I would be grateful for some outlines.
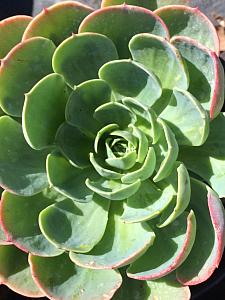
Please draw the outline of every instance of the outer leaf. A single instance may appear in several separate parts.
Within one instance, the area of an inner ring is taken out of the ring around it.
[[[27,26],[30,22],[32,19],[32,17],[28,16],[21,15],[17,15],[17,16],[10,17],[1,21],[0,24],[0,36],[1,44],[0,55],[0,59],[4,58],[11,49],[17,44],[21,41],[23,33]]]
[[[220,200],[217,194],[207,186],[198,180],[192,179],[191,183],[192,191],[191,206],[195,211],[197,223],[198,225],[194,245],[186,261],[177,269],[177,278],[182,284],[189,285],[193,285],[198,284],[208,279],[214,271],[219,265],[223,253],[225,238],[225,220],[224,209]]]
[[[166,178],[170,173],[172,171],[173,167],[178,155],[178,146],[175,138],[173,133],[170,128],[166,125],[164,121],[158,118],[158,122],[161,126],[164,132],[161,136],[160,147],[163,147],[163,152],[162,149],[157,148],[157,145],[155,146],[156,156],[161,156],[161,163],[159,167],[157,165],[158,169],[157,172],[153,179],[154,182],[157,182],[161,180]]]
[[[189,82],[189,78],[181,57],[179,53],[175,47],[170,44],[167,40],[162,37],[155,35],[147,33],[136,34],[130,41],[129,44],[129,48],[131,52],[133,59],[144,65],[147,70],[154,73],[160,80],[163,89],[173,89],[174,87],[178,87],[184,90],[188,88]]]
[[[146,281],[134,280],[126,276],[125,268],[121,269],[120,268],[121,274],[123,277],[123,281],[121,286],[117,291],[113,297],[113,300],[123,300],[127,299],[138,300],[149,300],[150,290],[148,286]]]
[[[17,196],[5,191],[2,196],[1,207],[1,218],[4,228],[8,238],[15,245],[22,250],[36,255],[45,256],[53,256],[61,254],[63,251],[56,248],[46,240],[39,229],[38,220],[39,213],[46,207],[54,202],[42,193],[40,193],[34,196],[28,197]]]
[[[27,297],[40,297],[44,296],[42,292],[38,288],[33,280],[28,262],[28,258],[27,254],[23,252],[14,246],[11,245],[7,246],[0,246],[0,258],[1,262],[0,267],[0,282],[8,286],[12,290],[18,293]]]
[[[185,261],[190,252],[194,242],[196,230],[196,225],[195,216],[192,210],[187,217],[187,213],[182,214],[177,220],[168,226],[157,231],[155,227],[156,237],[154,244],[147,250],[145,254],[131,265],[128,270],[128,276],[135,279],[142,280],[149,280],[156,279],[168,274],[174,270]]]
[[[184,37],[174,37],[171,41],[174,46],[178,48],[182,56],[185,60],[190,76],[190,80],[189,91],[200,101],[202,105],[206,110],[210,111],[210,115],[211,119],[218,115],[223,105],[224,99],[224,71],[222,67],[219,59],[217,55],[212,51],[202,46],[198,43],[190,38]]]
[[[55,135],[58,128],[63,122],[65,118],[64,113],[68,94],[68,90],[64,80],[62,76],[58,74],[50,74],[37,83],[32,89],[25,97],[25,101],[23,109],[23,130],[26,140],[31,147],[39,150],[48,146],[53,145],[55,139]]]
[[[150,107],[160,97],[162,92],[159,80],[151,73],[145,70],[142,66],[135,62],[130,60],[116,60],[110,62],[103,65],[99,71],[99,77],[105,80],[112,87],[113,91],[117,93],[122,97],[131,97],[140,102],[146,107]],[[115,96],[118,97],[118,95]]]
[[[111,97],[111,90],[107,83],[102,80],[96,79],[88,81],[83,83],[76,87],[75,91],[73,91],[68,101],[66,108],[66,121],[72,125],[76,126],[89,134],[95,136],[96,132],[100,129],[101,126],[96,119],[93,118],[93,115],[96,108],[105,103],[109,101]]]
[[[111,200],[123,200],[127,198],[136,193],[139,188],[141,183],[140,179],[139,179],[134,182],[130,184],[124,184],[119,181],[113,180],[109,180],[102,178],[97,181],[93,181],[88,178],[86,182],[87,187],[93,191],[101,196]]]
[[[88,202],[92,200],[93,196],[93,192],[85,186],[85,181],[88,176],[92,175],[93,170],[89,168],[82,169],[72,166],[67,159],[66,159],[60,154],[56,152],[53,152],[47,156],[47,173],[49,182],[57,191],[63,195],[72,199],[79,202]]]
[[[53,53],[55,50],[55,45],[49,40],[41,37],[37,37],[23,42],[14,47],[5,58],[1,61],[0,76],[0,104],[3,111],[13,116],[21,116],[24,99],[24,94],[30,90],[41,78],[52,72],[51,62]]]
[[[152,12],[144,8],[123,4],[123,5],[108,7],[97,10],[84,19],[79,28],[79,33],[84,32],[97,32],[105,35],[109,37],[115,44],[117,48],[120,58],[130,58],[130,53],[128,49],[128,44],[133,35],[139,33],[143,32],[147,32],[166,37],[168,37],[168,32],[166,27],[160,18],[156,17]]]
[[[71,1],[64,1],[66,2],[56,4],[44,9],[41,13],[36,16],[29,25],[23,35],[23,41],[32,37],[41,36],[51,39],[56,45],[58,45],[67,38],[73,33],[77,33],[78,28],[81,22],[87,15],[93,11],[93,9],[87,6],[77,2]]]
[[[120,218],[127,223],[140,222],[148,220],[157,217],[168,205],[172,201],[174,193],[170,186],[161,190],[154,185],[150,180],[145,180],[142,184],[138,191],[132,196],[127,199],[127,203],[124,210],[123,214]]]
[[[157,9],[154,13],[157,15],[165,22],[169,30],[171,36],[186,36],[192,38],[197,41],[209,48],[213,50],[219,55],[219,40],[215,28],[209,19],[197,8],[193,8],[181,5],[170,5]]]
[[[2,116],[0,119],[0,142],[1,146],[0,157],[0,184],[6,189],[20,195],[29,196],[37,193],[44,189],[48,185],[45,167],[45,163],[47,152],[45,151],[35,151],[28,146],[24,138],[21,125],[18,122],[7,116]]]
[[[81,253],[90,251],[101,239],[105,231],[108,218],[109,200],[100,198],[98,195],[95,195],[90,203],[75,203],[69,199],[65,199],[65,200],[52,205],[43,210],[40,214],[39,219],[41,230],[47,239],[57,247],[61,249],[76,251]]]
[[[144,7],[150,10],[154,10],[158,8],[159,7],[172,4],[173,5],[177,4],[186,5],[191,5],[191,1],[189,0],[156,0],[152,1],[146,0],[126,0],[126,4],[139,6]],[[101,5],[101,7],[105,7],[115,5],[119,5],[124,3],[124,1],[122,0],[102,0]]]
[[[90,165],[89,158],[89,153],[93,150],[94,142],[94,141],[82,132],[79,128],[72,126],[65,122],[59,128],[56,134],[56,144],[62,152],[70,161],[74,166],[82,168]]]
[[[101,241],[97,244],[93,250],[86,254],[78,254],[71,252],[70,257],[76,264],[81,266],[85,268],[98,269],[108,269],[117,268],[128,264],[136,259],[146,251],[153,242],[155,237],[154,233],[148,225],[143,223],[125,224],[120,218],[123,211],[123,203],[112,203],[110,208],[109,219],[106,229],[105,233]],[[134,238],[134,236],[138,237],[138,239]]]
[[[191,296],[190,291],[188,286],[183,286],[178,282],[177,281],[173,273],[166,276],[161,279],[159,279],[152,281],[147,281],[147,285],[149,286],[151,293],[150,300],[158,299],[162,300],[175,299],[189,300]]]
[[[172,130],[176,137],[176,139],[179,145],[184,145],[199,146],[203,144],[207,138],[209,133],[209,120],[208,116],[206,112],[199,103],[189,92],[182,90],[178,89],[174,89],[173,94],[169,103],[160,115],[161,118],[165,120]]]
[[[184,163],[188,169],[197,174],[207,182],[209,183],[214,190],[218,193],[220,197],[225,197],[225,187],[224,183],[225,169],[225,145],[224,141],[225,129],[225,115],[221,113],[216,119],[211,122],[210,131],[209,137],[203,145],[199,147],[181,147],[179,153],[178,159]]]
[[[29,260],[31,265],[32,273],[38,286],[41,288],[48,297],[57,300],[93,300],[97,299],[102,300],[110,300],[116,291],[120,286],[122,282],[122,279],[119,273],[113,270],[92,270],[79,267],[72,263],[67,255],[64,254],[60,256],[52,258],[43,258],[31,255]]]
[[[90,79],[98,79],[98,71],[101,66],[107,62],[118,58],[117,51],[112,41],[105,36],[100,34],[94,33],[83,33],[85,34],[74,35],[62,42],[55,52],[53,58],[53,68],[56,73],[63,75],[67,83],[72,87]],[[85,60],[85,64],[83,63]]]

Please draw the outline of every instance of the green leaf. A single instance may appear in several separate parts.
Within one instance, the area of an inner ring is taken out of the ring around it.
[[[93,116],[95,109],[110,100],[111,96],[111,89],[105,81],[97,79],[93,79],[95,80],[90,80],[83,83],[76,87],[72,93],[70,97],[66,106],[66,120],[68,123],[77,127],[91,135],[95,135],[97,131],[102,127],[97,120],[93,118]]]
[[[129,43],[129,48],[131,52],[133,59],[142,64],[149,72],[153,72],[160,80],[163,89],[173,89],[174,87],[178,87],[185,90],[188,88],[189,82],[189,78],[185,66],[179,53],[175,47],[170,44],[167,40],[159,36],[154,35],[146,33],[142,33],[134,36]]]
[[[147,281],[147,284],[150,289],[151,293],[150,292],[151,298],[149,299],[158,299],[162,300],[175,299],[189,300],[191,296],[190,291],[188,286],[184,286],[177,282],[176,278],[174,273],[173,273],[153,281]]]
[[[93,150],[94,146],[94,140],[89,137],[80,130],[79,128],[72,126],[65,122],[59,128],[56,134],[55,142],[61,151],[65,156],[74,166],[82,168],[87,167],[90,165],[89,158],[89,153]]]
[[[224,183],[225,169],[225,144],[224,140],[225,132],[225,114],[222,113],[210,123],[210,130],[209,137],[203,145],[199,147],[187,147],[189,146],[180,147],[178,159],[184,163],[188,170],[190,170],[202,178],[209,183],[212,188],[218,193],[220,197],[225,197],[225,187]]]
[[[46,147],[53,145],[55,139],[55,135],[58,128],[65,119],[64,112],[67,99],[68,95],[68,89],[62,76],[58,74],[50,74],[37,83],[31,90],[30,92],[25,95],[25,101],[23,109],[23,119],[22,119],[24,135],[28,144],[33,148],[39,150]]]
[[[163,135],[162,133],[159,142],[154,147],[156,154],[157,159],[156,160],[157,162],[160,161],[160,166],[157,166],[157,172],[153,179],[154,182],[157,182],[161,180],[166,178],[171,172],[173,168],[178,155],[178,146],[174,135],[170,128],[168,127],[164,121],[158,118],[158,122],[161,126],[163,130]]]
[[[191,5],[190,0],[156,0],[152,1],[146,0],[126,0],[126,4],[138,6],[146,8],[153,11],[159,7],[169,5]],[[115,5],[119,5],[124,3],[124,0],[102,0],[101,7],[106,7]]]
[[[180,282],[185,285],[192,285],[198,284],[208,279],[218,266],[222,257],[224,247],[225,219],[224,209],[221,201],[216,193],[206,185],[198,180],[192,179],[191,182],[191,186],[192,192],[190,205],[193,209],[195,211],[197,226],[196,238],[192,249],[187,259],[177,270],[177,277]]]
[[[146,136],[139,128],[134,126],[132,124],[128,127],[132,128],[132,132],[135,137],[137,138],[138,142],[138,147],[137,152],[138,156],[136,161],[139,163],[143,163],[143,162],[145,159],[148,152],[148,146],[149,142]]]
[[[45,166],[45,162],[47,155],[47,151],[35,151],[28,146],[24,138],[21,125],[18,122],[7,116],[2,116],[0,119],[0,142],[1,146],[0,157],[0,185],[18,195],[30,196],[39,192],[45,188],[48,184]]]
[[[67,83],[72,87],[90,79],[98,79],[98,72],[99,68],[107,62],[118,58],[117,51],[113,43],[110,39],[103,35],[95,33],[85,33],[83,34],[74,35],[61,43],[56,50],[53,57],[53,68],[56,73],[63,75]]]
[[[14,47],[5,58],[1,62],[0,85],[0,105],[4,112],[10,115],[21,117],[24,100],[24,94],[28,92],[38,81],[48,74],[53,72],[51,64],[53,52],[55,51],[55,45],[49,40],[41,37],[37,37],[23,42]]]
[[[120,103],[116,102],[110,102],[102,105],[97,108],[94,113],[94,118],[99,121],[102,125],[106,125],[112,123],[118,124],[119,127],[122,128],[126,127],[131,123],[134,118],[134,116],[132,112],[127,107]]]
[[[127,152],[124,156],[120,157],[110,158],[105,159],[106,163],[110,166],[121,170],[128,170],[134,166],[136,162],[137,156],[136,151],[130,151],[132,152]]]
[[[123,175],[121,179],[122,183],[131,183],[139,179],[142,181],[146,180],[148,178],[153,174],[155,167],[156,163],[156,159],[155,152],[153,147],[149,147],[148,152],[146,156],[145,160],[142,165],[140,165],[136,164],[133,169],[129,170],[125,175]]]
[[[126,98],[122,100],[125,105],[135,114],[137,119],[135,123],[134,123],[136,127],[137,127],[145,133],[145,135],[150,136],[152,139],[152,143],[155,144],[158,140],[160,136],[161,132],[161,127],[158,123],[157,121],[157,117],[153,110],[149,109],[148,109],[140,103],[131,98]]]
[[[161,19],[157,18],[152,12],[141,7],[136,7],[124,4],[119,6],[109,7],[103,8],[96,11],[85,18],[81,24],[79,28],[79,33],[86,32],[97,32],[107,36],[114,42],[117,48],[120,58],[130,58],[130,53],[128,47],[129,40],[131,39],[133,35],[139,33],[143,32],[147,32],[162,36],[163,37],[168,37],[168,33],[167,29]]]
[[[7,246],[0,246],[0,258],[1,262],[0,267],[0,279],[1,283],[6,285],[12,290],[18,293],[27,297],[43,297],[44,295],[39,289],[35,283],[31,275],[31,271],[28,262],[28,255],[12,245]]]
[[[122,176],[122,174],[117,172],[113,170],[108,169],[106,165],[104,160],[100,157],[96,155],[96,156],[92,153],[90,153],[90,161],[92,164],[97,173],[101,176],[110,179],[120,179]]]
[[[182,6],[176,5],[178,6],[170,5],[172,6],[167,6],[157,9],[154,13],[160,17],[165,23],[169,30],[171,37],[176,36],[186,36],[191,38],[199,42],[209,48],[213,50],[219,55],[219,40],[214,26],[208,18],[196,7],[194,8]]]
[[[32,17],[23,15],[18,15],[16,16],[10,17],[1,21],[0,24],[0,36],[1,44],[0,55],[0,59],[3,59],[12,48],[20,42],[25,29],[32,19]]]
[[[97,154],[99,150],[102,150],[102,147],[100,147],[104,144],[105,146],[105,140],[112,131],[117,129],[120,127],[116,124],[109,124],[99,130],[95,138],[94,145],[94,149]]]
[[[168,225],[173,222],[176,218],[182,214],[188,206],[188,205],[190,201],[191,193],[190,180],[188,172],[183,163],[177,163],[177,165],[175,169],[165,181],[167,181],[171,187],[176,187],[176,203],[173,209],[173,210],[169,216],[167,216],[167,211],[166,214],[166,219],[164,219],[164,215],[158,226],[160,228],[164,227]]]
[[[162,211],[166,208],[173,198],[174,193],[170,186],[167,187],[161,190],[149,180],[145,180],[141,185],[137,193],[127,199],[127,203],[124,210],[123,214],[121,217],[122,220],[127,223],[140,222],[155,218],[162,213]]]
[[[54,204],[46,208],[40,213],[39,220],[41,230],[45,237],[58,248],[68,250],[75,251],[83,253],[88,252],[100,241],[105,231],[108,218],[108,213],[110,201],[102,198],[95,194],[92,201],[88,203],[75,203],[70,199],[65,199],[65,200]]]
[[[139,64],[133,61],[129,60],[116,60],[107,63],[100,68],[99,73],[99,77],[107,82],[111,87],[113,91],[120,95],[120,97],[131,97],[141,103],[147,107],[151,107],[154,102],[160,97],[162,92],[160,83],[158,79],[151,72],[147,71]]]
[[[199,146],[203,144],[207,138],[209,133],[209,120],[208,116],[206,112],[198,101],[189,92],[178,89],[174,89],[173,94],[169,103],[160,115],[160,118],[164,119],[169,126],[172,130],[175,135],[177,141],[179,145]]]
[[[46,194],[40,193],[34,196],[26,197],[14,195],[9,192],[5,191],[2,196],[1,209],[1,217],[4,228],[10,241],[19,248],[26,252],[41,256],[53,256],[61,254],[63,251],[59,250],[53,245],[48,242],[39,229],[38,220],[39,213],[45,208],[55,202],[48,198]]]
[[[123,203],[122,202],[118,203],[112,203],[110,209],[109,216],[109,220],[103,237],[99,243],[89,253],[85,254],[81,254],[70,252],[70,257],[76,264],[85,268],[98,269],[106,269],[117,268],[128,264],[144,253],[154,241],[155,235],[151,228],[146,224],[142,223],[127,224],[122,221],[120,217],[121,217],[123,210]],[[138,239],[135,239],[134,236],[138,236]]]
[[[116,291],[120,286],[122,282],[122,278],[118,272],[113,270],[92,270],[79,267],[72,263],[67,255],[65,254],[52,258],[44,258],[30,255],[29,261],[30,261],[32,272],[37,283],[49,298],[53,298],[56,300],[88,300],[100,299],[104,294],[106,299],[111,299]]]
[[[89,168],[81,169],[74,166],[70,164],[68,160],[66,159],[60,154],[56,152],[52,152],[52,153],[48,155],[46,164],[47,168],[47,173],[49,182],[57,191],[63,195],[72,199],[79,202],[88,202],[92,200],[93,196],[93,192],[86,186],[85,181],[88,176],[92,175],[93,170]]]
[[[131,279],[126,276],[125,268],[121,269],[120,268],[121,274],[122,276],[123,274],[123,281],[121,286],[114,295],[113,300],[123,300],[127,299],[138,300],[150,300],[149,295],[150,297],[150,289],[148,286],[146,281],[136,280]]]
[[[42,36],[50,39],[57,45],[58,45],[67,38],[73,33],[77,33],[79,26],[81,22],[87,15],[93,11],[93,9],[87,6],[77,2],[67,1],[68,2],[58,3],[47,8],[46,8],[34,18],[27,28],[23,36],[23,40],[38,36]]]
[[[168,274],[174,270],[183,263],[189,254],[193,245],[195,237],[196,229],[196,225],[195,216],[192,210],[189,214],[186,212],[176,219],[176,221],[166,227],[159,230],[155,228],[156,237],[153,245],[147,250],[143,256],[142,256],[132,264],[127,271],[128,277],[140,280],[150,280],[159,278]]]
[[[136,193],[139,188],[141,184],[141,183],[140,179],[138,179],[134,182],[130,184],[124,184],[117,180],[109,180],[102,178],[98,180],[94,181],[87,178],[86,183],[87,187],[93,191],[101,196],[111,200],[123,200],[127,198]]]
[[[171,41],[174,46],[177,47],[185,61],[190,75],[190,82],[189,89],[190,93],[196,97],[205,110],[210,111],[210,117],[215,118],[219,113],[223,105],[224,99],[224,71],[221,65],[220,61],[218,57],[215,53],[204,47],[195,41],[186,37],[174,37]]]

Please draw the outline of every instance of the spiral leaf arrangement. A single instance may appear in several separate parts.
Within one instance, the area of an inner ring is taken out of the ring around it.
[[[190,299],[190,294],[188,286],[198,284],[208,279],[220,262],[224,247],[224,210],[219,197],[225,197],[225,115],[220,112],[224,98],[224,74],[218,57],[219,43],[213,24],[196,8],[192,8],[189,1],[172,1],[128,0],[126,5],[119,0],[103,0],[101,8],[96,11],[77,2],[67,1],[48,8],[35,17],[17,16],[3,20],[0,24],[1,47],[0,88],[0,183],[3,189],[0,213],[1,220],[0,241],[0,280],[13,290],[25,296],[36,297],[46,296],[50,299],[61,300],[104,300]]]

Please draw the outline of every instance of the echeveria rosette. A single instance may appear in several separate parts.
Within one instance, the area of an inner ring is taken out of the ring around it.
[[[2,40],[0,78],[0,145],[0,183],[4,189],[1,202],[0,245],[0,281],[19,293],[33,297],[47,296],[51,299],[80,300],[109,299],[122,300],[169,299],[190,299],[190,292],[188,286],[200,283],[208,279],[220,262],[224,247],[224,211],[219,196],[224,197],[225,159],[223,136],[225,125],[225,116],[220,112],[224,98],[224,83],[223,72],[218,58],[219,46],[215,30],[209,20],[186,0],[150,1],[137,1],[103,0],[101,9],[95,11],[79,3],[67,1],[48,8],[34,18],[18,16],[0,22],[0,36]]]

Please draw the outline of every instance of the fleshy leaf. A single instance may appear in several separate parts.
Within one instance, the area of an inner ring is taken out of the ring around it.
[[[172,4],[173,5],[179,5],[177,4],[184,5],[190,5],[191,7],[191,0],[153,0],[155,1],[149,0],[126,0],[126,4],[140,6],[146,8],[150,10],[154,10],[158,8],[159,7],[168,5]],[[101,7],[105,7],[110,6],[123,4],[124,2],[124,0],[102,0],[101,5]]]
[[[130,40],[129,44],[129,48],[131,52],[133,59],[142,64],[149,72],[153,72],[160,80],[163,89],[172,89],[176,87],[186,90],[189,84],[189,78],[183,62],[178,50],[162,37],[146,33],[142,33],[137,35],[136,35]]]
[[[122,285],[121,286],[114,295],[113,300],[140,300],[150,300],[149,295],[150,297],[150,289],[148,286],[146,281],[134,280],[126,276],[125,268],[121,268],[123,269],[120,269],[121,274],[123,277]]]
[[[157,9],[154,13],[157,15],[164,21],[168,28],[170,33],[171,37],[176,36],[186,36],[192,38],[196,40],[207,47],[215,51],[219,56],[219,40],[215,28],[209,19],[197,8],[193,8],[181,5],[170,5]]]
[[[144,255],[143,255],[130,266],[127,272],[128,276],[135,279],[142,280],[149,280],[156,279],[168,274],[174,270],[185,261],[190,252],[194,242],[196,230],[196,225],[195,216],[192,210],[189,214],[185,213],[176,219],[176,221],[166,227],[162,228],[159,230],[155,228],[156,237],[153,245],[148,249]]]
[[[105,35],[111,39],[115,44],[117,48],[120,58],[130,58],[130,53],[128,47],[129,40],[131,39],[133,35],[139,33],[143,32],[147,32],[166,37],[168,37],[168,32],[166,27],[162,20],[153,14],[151,11],[141,7],[132,6],[124,4],[123,5],[108,7],[97,10],[89,15],[84,19],[79,28],[79,33],[86,32],[97,32]]]
[[[222,67],[219,59],[216,53],[202,46],[195,41],[189,38],[185,37],[174,37],[171,41],[174,46],[177,47],[185,61],[190,75],[190,82],[189,89],[190,93],[196,97],[200,101],[202,106],[208,111],[210,111],[210,117],[215,118],[219,113],[223,105],[224,99],[224,71]]]
[[[155,152],[153,147],[149,147],[148,152],[146,156],[145,160],[141,166],[139,165],[136,166],[132,169],[127,172],[127,174],[123,175],[121,179],[122,182],[125,183],[131,183],[139,179],[142,181],[143,181],[148,178],[153,174],[155,168],[156,162],[156,157]]]
[[[100,106],[95,110],[94,117],[97,120],[103,125],[101,126],[106,125],[112,123],[118,124],[121,128],[127,127],[132,121],[134,117],[132,113],[127,107],[120,103],[116,102],[110,102]]]
[[[144,135],[150,136],[152,139],[152,143],[155,144],[158,140],[160,136],[161,132],[161,127],[158,123],[157,121],[157,117],[153,110],[149,109],[148,109],[140,103],[131,98],[123,98],[123,103],[135,114],[137,119],[135,123],[135,127],[136,126],[146,134]]]
[[[96,108],[105,103],[109,101],[111,97],[111,90],[107,83],[102,80],[95,79],[93,80],[87,81],[81,84],[75,88],[75,91],[73,91],[68,101],[66,108],[66,121],[72,125],[76,126],[82,130],[90,134],[96,134],[97,130],[99,130],[101,126],[96,119],[93,118],[93,115]]]
[[[40,288],[50,298],[57,300],[88,300],[101,299],[103,294],[106,300],[110,300],[116,291],[120,286],[122,282],[122,278],[118,272],[113,270],[92,270],[78,267],[69,259],[68,255],[64,254],[53,258],[46,258],[30,255],[29,260],[31,267],[32,273],[36,282]]]
[[[157,157],[156,161],[161,161],[160,166],[159,166],[156,174],[153,179],[154,182],[157,182],[167,177],[171,172],[178,155],[178,146],[174,135],[170,128],[169,128],[163,120],[159,119],[158,118],[158,123],[160,124],[162,128],[164,133],[161,135],[160,139],[161,139],[159,143],[161,143],[159,147],[158,143],[154,148],[156,152],[156,157]]]
[[[190,300],[191,294],[188,286],[184,286],[177,282],[176,278],[174,273],[173,273],[153,281],[147,281],[147,284],[150,289],[151,293],[151,298],[149,299],[158,299],[162,300],[175,299]]]
[[[173,222],[176,218],[182,214],[188,206],[190,199],[191,193],[190,180],[188,172],[183,163],[177,163],[177,165],[174,171],[170,175],[170,176],[165,179],[173,188],[176,187],[176,203],[171,213],[167,217],[167,211],[166,214],[166,218],[164,221],[164,216],[162,217],[163,221],[161,220],[160,219],[161,223],[156,226],[160,227],[164,227],[168,225]]]
[[[208,116],[206,112],[199,103],[189,92],[182,90],[178,89],[174,89],[173,94],[169,103],[160,115],[160,118],[164,119],[169,126],[172,130],[176,137],[176,139],[179,145],[184,145],[199,146],[203,144],[207,138],[209,133],[209,120]]]
[[[40,297],[45,296],[39,289],[32,278],[30,268],[28,262],[28,255],[12,245],[7,246],[0,246],[0,258],[1,262],[0,267],[0,282],[8,286],[12,290],[18,293],[27,297]]]
[[[62,152],[73,165],[81,168],[86,167],[90,165],[89,158],[89,154],[93,149],[94,144],[94,140],[89,137],[80,130],[79,128],[72,126],[65,122],[59,128],[56,134],[56,144]]]
[[[81,266],[85,268],[98,269],[108,269],[117,268],[128,264],[144,253],[154,241],[155,235],[154,233],[148,225],[144,223],[127,224],[122,221],[120,217],[123,211],[123,202],[111,204],[109,215],[109,220],[106,228],[105,233],[102,239],[89,253],[85,254],[81,254],[70,252],[70,257],[76,264]],[[134,236],[138,236],[138,239],[134,239]]]
[[[140,222],[148,220],[156,217],[166,208],[173,198],[174,193],[170,186],[161,190],[149,180],[145,180],[142,184],[138,191],[132,196],[127,199],[127,203],[124,210],[123,214],[121,217],[122,220],[127,223]]]
[[[225,238],[225,218],[223,206],[217,194],[211,189],[203,183],[192,178],[191,185],[192,190],[191,199],[191,206],[195,211],[197,226],[196,238],[192,249],[187,259],[177,270],[177,277],[180,282],[185,285],[195,285],[207,280],[219,265],[223,253]]]
[[[17,196],[5,191],[2,196],[1,207],[1,219],[6,233],[9,240],[13,242],[17,247],[26,252],[41,256],[53,256],[61,254],[63,251],[50,244],[42,234],[39,228],[38,221],[38,217],[40,212],[45,208],[55,202],[48,198],[46,194],[40,193],[36,195],[29,197]]]
[[[49,183],[60,193],[76,201],[81,202],[88,202],[92,200],[93,196],[93,192],[85,186],[85,181],[88,176],[93,173],[93,170],[89,168],[81,169],[74,166],[70,164],[68,160],[66,159],[60,154],[56,152],[52,152],[54,153],[49,154],[47,158],[47,172]]]
[[[104,64],[99,71],[99,77],[104,80],[110,85],[114,92],[120,95],[120,97],[131,97],[136,100],[141,102],[145,107],[151,107],[154,102],[160,97],[162,92],[159,80],[155,76],[155,75],[145,70],[142,66],[135,62],[130,60],[117,60]]]
[[[37,193],[44,189],[48,184],[45,166],[45,162],[47,155],[47,151],[36,151],[30,148],[23,137],[22,126],[18,122],[7,116],[2,116],[0,119],[0,142],[1,146],[0,157],[0,185],[6,189],[20,195],[29,196]]]
[[[1,61],[0,76],[0,104],[3,111],[10,115],[20,117],[22,113],[22,109],[24,101],[24,94],[28,92],[38,81],[48,74],[52,73],[52,68],[51,64],[53,52],[55,51],[55,46],[50,40],[40,37],[36,37],[23,42],[14,47],[5,58]]]
[[[180,147],[178,159],[184,163],[188,170],[190,170],[202,178],[209,183],[212,188],[218,193],[220,197],[225,197],[225,187],[224,183],[225,169],[225,145],[224,141],[225,131],[225,114],[222,113],[210,123],[210,130],[209,137],[203,145],[199,147],[190,147],[186,146]]]
[[[105,231],[108,218],[108,212],[110,201],[102,198],[95,194],[92,201],[88,203],[75,203],[70,199],[65,199],[65,200],[52,205],[46,208],[40,213],[39,220],[41,230],[45,237],[58,248],[68,250],[75,251],[83,253],[88,252],[100,241]]]
[[[101,196],[111,200],[123,200],[127,198],[136,193],[139,188],[141,183],[140,179],[138,179],[134,182],[130,184],[124,184],[119,181],[113,180],[109,180],[102,178],[98,180],[94,181],[87,178],[86,183],[87,187],[93,191]]]
[[[64,80],[62,76],[58,74],[50,74],[44,78],[35,85],[30,92],[25,95],[25,100],[23,110],[23,130],[26,140],[31,147],[38,150],[54,144],[56,131],[60,125],[64,122],[65,118],[64,112],[67,99],[68,95],[68,90]]]
[[[7,54],[14,46],[20,42],[25,29],[32,19],[32,17],[23,15],[18,15],[16,16],[10,17],[1,21],[0,24],[0,36],[1,44],[0,55],[0,59],[4,58]]]
[[[55,52],[53,58],[53,68],[56,73],[63,75],[67,83],[72,87],[90,79],[98,79],[98,71],[101,66],[107,62],[118,58],[117,51],[113,43],[110,39],[103,35],[95,33],[83,33],[85,34],[74,35],[62,42]],[[85,60],[85,64],[83,63]]]
[[[93,9],[89,7],[78,2],[71,1],[67,1],[62,3],[58,3],[48,8],[46,8],[39,14],[34,18],[25,31],[23,36],[23,40],[25,40],[33,37],[40,36],[51,39],[56,45],[58,45],[67,38],[73,33],[77,33],[79,26],[81,22],[87,15],[93,11]]]

